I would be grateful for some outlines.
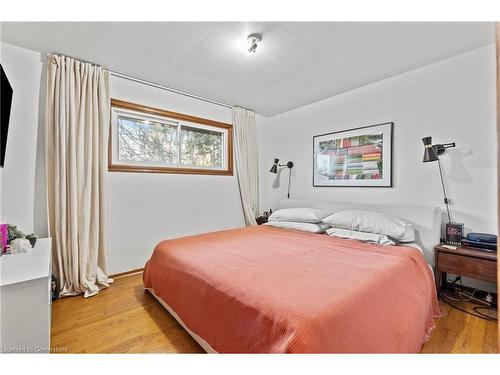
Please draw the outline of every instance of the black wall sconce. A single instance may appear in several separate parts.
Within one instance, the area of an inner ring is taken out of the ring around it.
[[[290,194],[291,174],[291,169],[292,169],[294,165],[292,161],[289,161],[285,164],[281,164],[279,163],[279,159],[275,158],[272,166],[270,170],[271,173],[278,174],[278,171],[283,168],[288,168],[289,170],[288,189],[287,194],[287,198],[290,198]]]
[[[424,150],[423,163],[438,161],[439,170],[440,176],[443,192],[445,205],[446,205],[449,223],[452,223],[449,207],[449,201],[447,197],[444,183],[441,165],[439,157],[441,155],[449,148],[455,147],[455,143],[438,144],[432,145],[432,137],[426,137],[422,139],[425,148]]]
[[[443,154],[447,148],[455,147],[455,142],[443,144],[438,144],[432,145],[432,137],[421,138],[425,146],[423,162],[430,162],[439,160],[439,156]]]

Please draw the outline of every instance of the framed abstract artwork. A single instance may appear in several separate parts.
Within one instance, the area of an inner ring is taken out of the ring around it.
[[[313,186],[331,186],[340,187],[344,186],[359,187],[392,187],[392,174],[393,122],[380,124],[314,136],[313,141],[314,154],[313,167]]]

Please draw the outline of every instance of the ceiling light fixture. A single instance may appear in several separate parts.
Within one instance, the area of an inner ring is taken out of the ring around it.
[[[262,40],[262,35],[257,33],[252,33],[254,34],[250,34],[247,38],[248,46],[248,52],[251,53],[255,53],[259,42]]]

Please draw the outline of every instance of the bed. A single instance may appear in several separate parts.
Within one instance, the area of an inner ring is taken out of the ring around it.
[[[198,342],[208,352],[234,353],[417,353],[434,327],[434,319],[439,313],[432,271],[419,250],[410,246],[382,246],[310,233],[271,227],[258,226],[210,233],[163,241],[156,246],[144,270],[144,285]],[[434,209],[417,215],[424,224],[432,217],[436,220],[438,213]],[[419,238],[430,236],[422,226]],[[294,202],[303,206],[305,202]]]

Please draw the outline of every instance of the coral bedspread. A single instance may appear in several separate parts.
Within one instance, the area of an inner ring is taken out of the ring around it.
[[[260,352],[273,353],[344,353],[419,352],[422,344],[434,326],[434,318],[439,312],[432,272],[419,251],[414,248],[399,246],[381,246],[315,234],[277,228],[259,226],[211,233],[164,241],[158,244],[144,269],[144,284],[173,309],[188,328],[203,339],[217,352],[234,353]]]

